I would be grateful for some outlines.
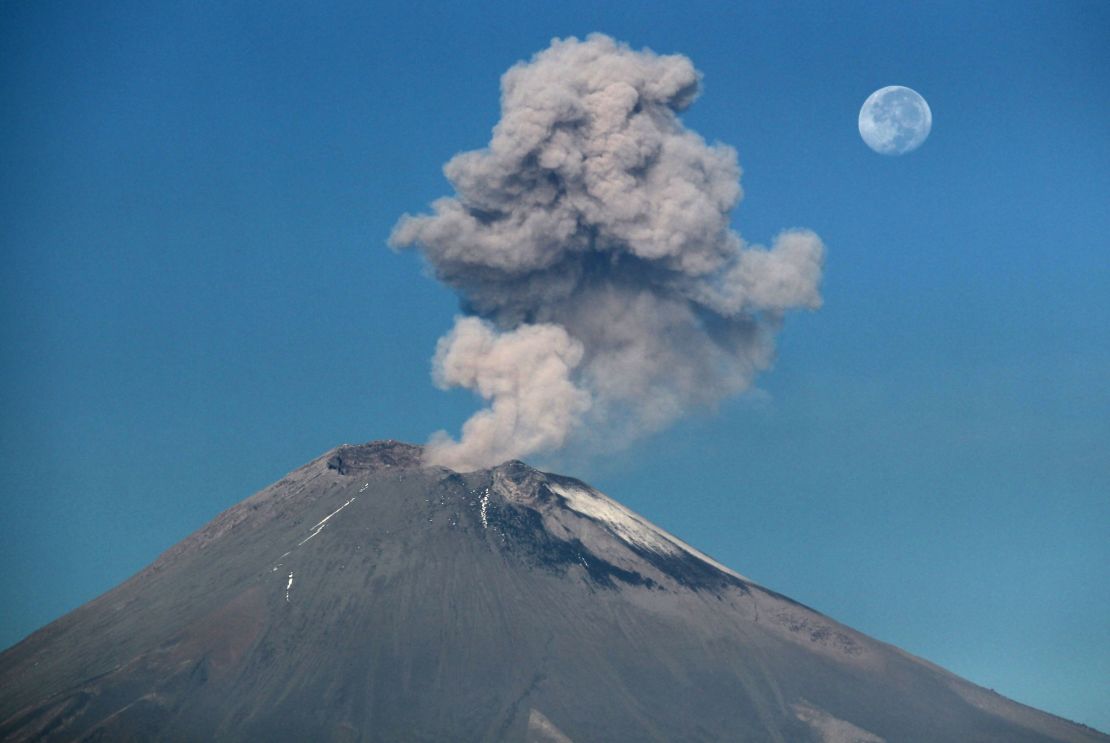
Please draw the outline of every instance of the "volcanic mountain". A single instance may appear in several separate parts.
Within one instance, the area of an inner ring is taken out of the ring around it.
[[[728,569],[578,480],[538,471],[516,461],[467,474],[422,464],[420,448],[389,441],[336,448],[225,512],[123,584],[40,630],[0,655],[0,737],[4,740],[494,741],[1006,741],[1109,741],[1108,736],[1003,698],[891,646],[875,641]]]

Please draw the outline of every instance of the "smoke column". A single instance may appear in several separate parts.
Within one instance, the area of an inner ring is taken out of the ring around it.
[[[438,343],[433,376],[439,387],[468,387],[489,402],[465,424],[458,441],[441,431],[430,439],[428,461],[462,471],[559,448],[574,440],[621,443],[663,427],[687,411],[706,407],[745,390],[773,358],[773,339],[787,309],[818,307],[824,247],[815,233],[798,229],[781,232],[770,247],[748,246],[729,225],[730,212],[741,199],[736,153],[730,146],[707,143],[677,118],[698,94],[700,76],[687,57],[635,50],[597,33],[585,39],[554,40],[549,48],[510,68],[501,79],[501,116],[487,148],[455,155],[444,167],[457,195],[434,201],[431,214],[401,217],[389,240],[394,248],[419,248],[437,277],[461,293],[465,314]]]

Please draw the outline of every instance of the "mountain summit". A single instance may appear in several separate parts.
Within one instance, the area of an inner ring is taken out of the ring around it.
[[[123,584],[38,631],[0,655],[0,737],[4,740],[496,741],[924,741],[1110,741],[1106,735],[1005,699],[898,649],[869,638],[732,571],[576,479],[541,472],[515,461],[467,474],[423,465],[420,447],[386,441],[334,449],[217,517]]]

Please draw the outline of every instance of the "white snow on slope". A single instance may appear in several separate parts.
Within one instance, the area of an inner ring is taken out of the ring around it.
[[[798,719],[810,725],[821,738],[822,743],[886,743],[885,739],[880,737],[849,722],[835,717],[803,700],[798,703],[791,705]]]
[[[327,521],[351,504],[353,501],[357,499],[357,495],[348,500],[341,506],[312,527],[312,531],[308,537],[298,543],[297,547],[302,545],[320,533]]]
[[[286,602],[290,602],[290,590],[293,584],[293,571],[289,571],[288,580],[285,592],[285,598]]]
[[[599,492],[580,487],[566,486],[548,481],[549,490],[560,496],[571,510],[605,524],[615,535],[627,542],[663,555],[690,555],[727,574],[749,583],[753,581],[728,568]]]

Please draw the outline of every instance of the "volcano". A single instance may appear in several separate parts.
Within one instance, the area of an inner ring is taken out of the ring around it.
[[[0,655],[0,739],[9,740],[471,741],[962,741],[1109,741],[1101,733],[1008,700],[889,645],[876,641],[732,571],[578,480],[536,470],[518,461],[464,474],[423,464],[420,447],[389,441],[335,448],[218,516],[129,580],[35,633]]]

